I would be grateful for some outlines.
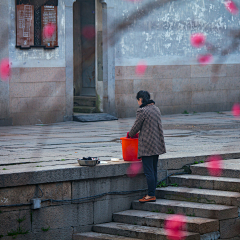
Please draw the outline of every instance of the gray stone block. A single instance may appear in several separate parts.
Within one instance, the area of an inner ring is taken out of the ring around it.
[[[240,233],[240,218],[234,218],[236,219],[232,219],[224,220],[220,221],[220,230],[221,238],[232,238],[237,237]]]
[[[150,239],[154,240],[161,239],[165,239],[166,237],[164,229],[160,228],[151,227],[134,225],[122,223],[118,223],[112,222],[110,223],[100,224],[96,225],[93,227],[94,231],[104,233],[115,235],[118,235],[130,237],[144,239]],[[186,235],[186,240],[191,240],[189,239],[196,240],[200,240],[200,235],[196,233],[191,233],[187,232]]]
[[[146,211],[132,210],[128,210],[126,211],[115,213],[113,214],[113,218],[114,222],[126,223],[131,224],[143,226],[148,226],[153,227],[164,228],[164,225],[165,221],[169,216],[168,214],[164,213],[150,212]],[[186,222],[188,231],[202,234],[217,231],[219,230],[219,221],[217,220],[201,218],[193,217],[187,217]]]
[[[177,65],[160,65],[158,66],[153,66],[153,68],[152,72],[153,76],[155,76],[159,78],[169,79],[176,78],[189,78],[191,74],[191,66]]]
[[[214,86],[215,86],[217,85],[213,83],[209,77],[192,77],[191,80],[191,88],[193,92],[195,92],[210,91],[214,90]]]
[[[190,92],[192,91],[191,82],[191,78],[186,78],[182,79],[177,78],[173,79],[172,80],[172,91],[175,92]]]
[[[91,201],[90,203],[72,204],[68,204],[59,206],[55,206],[47,207],[32,211],[32,230],[34,233],[39,232],[42,228],[46,228],[50,227],[50,229],[55,229],[68,228],[81,225],[88,225],[93,223],[93,204]]]
[[[213,73],[213,65],[208,65],[204,66],[200,65],[192,65],[191,68],[191,77],[203,77],[220,76],[226,76],[227,74],[227,70],[226,65],[221,65],[218,73],[217,74]]]
[[[126,175],[127,176],[112,178],[110,179],[111,183],[110,190],[111,192],[118,191],[129,191],[141,189],[147,188],[146,179],[144,174],[142,173],[143,171],[136,176],[137,177],[131,178],[130,178]]]
[[[133,94],[133,80],[122,80],[120,81],[116,81],[115,89],[115,93],[118,94]]]
[[[192,95],[192,104],[197,104],[214,103],[220,103],[220,100],[223,103],[228,101],[227,96],[227,90],[223,90],[219,91],[211,91],[197,92],[193,92]]]
[[[98,233],[94,232],[85,232],[87,233],[82,233],[74,234],[73,236],[73,240],[110,240],[114,239],[119,240],[136,240],[136,238],[130,238],[122,236],[113,235],[107,234]]]
[[[76,226],[73,228],[74,232],[75,233],[88,232],[92,230],[93,224],[89,224],[91,225]]]
[[[158,77],[154,77],[151,79],[136,79],[134,80],[133,89],[135,95],[136,95],[138,91],[143,90],[147,91],[150,93],[158,93],[160,94],[164,92],[167,93],[171,93],[172,91],[172,79],[163,79]],[[152,95],[151,96],[152,98]]]
[[[51,227],[48,231],[44,231],[40,230],[34,233],[33,235],[34,239],[33,237],[31,240],[35,239],[40,240],[60,240],[58,239],[64,240],[68,240],[72,239],[73,229],[72,227],[65,227],[67,228],[55,229],[51,229]]]
[[[53,199],[57,200],[70,199],[71,197],[71,183],[69,182],[60,182],[58,183],[54,183],[40,184],[39,187],[35,185],[31,185],[21,186],[9,188],[0,188],[0,196],[5,199],[7,200],[3,202],[2,201],[1,205],[22,204],[28,204],[32,198],[37,198],[43,194],[44,199]],[[16,198],[16,195],[20,197]]]
[[[225,189],[214,188],[215,186],[215,181],[209,177],[210,179],[206,179],[208,178],[208,176],[204,176],[204,177],[205,178],[201,179],[202,176],[194,175],[182,175],[180,176],[172,176],[169,178],[169,182],[172,183],[176,183],[180,186],[192,187],[196,188],[211,189],[216,189],[223,190]],[[226,189],[227,191],[227,188]]]
[[[133,94],[116,94],[115,99],[116,99],[116,103],[117,107],[124,108],[124,107],[129,108],[131,107],[132,108],[138,107],[136,96],[136,95],[132,93]]]
[[[200,164],[196,165],[193,165],[191,166],[192,174],[199,175],[205,175],[205,176],[209,174],[207,169],[204,164]],[[239,178],[240,170],[240,169],[236,168],[237,169],[226,169],[225,167],[222,171],[221,177],[234,178]]]
[[[20,226],[21,227],[23,231],[31,231],[31,227],[30,210],[23,210],[19,211],[9,211],[0,213],[0,235],[8,235],[8,233],[17,232],[17,230]]]
[[[169,208],[175,212],[175,213],[187,215],[186,214],[196,215],[194,216],[199,217],[214,219],[222,219],[220,220],[227,219],[237,217],[238,215],[237,207],[233,206],[228,206],[212,204],[207,204],[191,202],[178,201],[174,200],[161,199],[157,199],[156,202],[146,203],[143,204],[138,202],[139,201],[134,201],[132,205],[134,209],[138,210],[151,211],[155,210],[154,211],[158,210],[162,213],[167,213]]]
[[[125,118],[132,117],[136,117],[136,112],[138,107],[137,106],[135,107],[130,107],[132,108],[128,107],[124,108],[120,106],[118,107],[117,108],[117,114],[118,118]]]
[[[156,196],[157,198],[182,201],[196,202],[210,204],[216,204],[232,206],[239,206],[240,204],[240,193],[216,190],[200,189],[196,188],[178,187],[170,187],[172,186],[164,188],[160,188],[156,190]]]
[[[72,198],[74,199],[87,197],[95,195],[98,195],[103,193],[110,192],[110,178],[101,178],[99,179],[94,179],[77,181],[73,181],[72,184]]]
[[[143,192],[141,193],[125,195],[127,196],[117,195],[106,196],[100,200],[99,200],[94,203],[94,224],[113,221],[112,220],[112,213],[117,212],[125,210],[130,209],[133,200],[135,200],[141,198],[145,193]]]
[[[227,72],[227,76],[236,77],[238,77],[239,79],[240,73],[240,68],[239,64],[228,64],[230,65],[226,65]]]

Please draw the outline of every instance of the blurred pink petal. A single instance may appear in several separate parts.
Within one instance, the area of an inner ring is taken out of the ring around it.
[[[240,117],[240,103],[235,103],[232,108],[232,113],[234,117]]]
[[[10,75],[10,68],[9,59],[3,59],[0,63],[0,76],[2,80],[3,81],[7,81],[9,79]]]
[[[198,58],[198,62],[203,65],[205,65],[211,63],[213,59],[213,56],[211,54],[208,54],[204,55],[199,55]]]
[[[89,39],[89,40],[94,38],[95,36],[95,27],[93,25],[89,25],[84,27],[83,27],[82,31],[82,35],[87,39]]]
[[[206,44],[205,43],[206,38],[204,34],[200,33],[196,33],[196,34],[191,35],[190,41],[192,46],[198,48],[202,47]]]
[[[147,65],[145,61],[143,60],[139,61],[139,62],[136,67],[135,71],[136,75],[144,75],[147,68]]]
[[[237,15],[239,11],[238,8],[235,3],[231,0],[226,0],[224,3],[227,10],[234,15]]]
[[[165,221],[164,228],[168,239],[171,240],[182,240],[186,238],[186,232],[185,234],[186,228],[186,217],[182,215],[175,215],[168,217]]]
[[[223,161],[221,157],[222,156],[217,155],[213,155],[213,156],[208,157],[207,162],[207,167],[208,171],[211,176],[221,176],[223,167]]]
[[[134,162],[134,164],[133,162],[127,170],[127,175],[130,177],[135,177],[141,172],[142,168],[142,162]]]
[[[56,30],[56,25],[52,23],[48,23],[43,29],[43,37],[46,39],[51,39],[54,34]]]

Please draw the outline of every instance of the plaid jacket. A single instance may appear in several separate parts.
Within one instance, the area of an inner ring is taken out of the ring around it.
[[[158,155],[166,153],[166,151],[163,132],[161,120],[161,114],[159,108],[154,105],[148,105],[139,109],[138,108],[135,122],[129,133],[129,136],[132,137],[138,132],[140,131],[138,143],[138,158],[141,158],[143,156],[147,156]]]

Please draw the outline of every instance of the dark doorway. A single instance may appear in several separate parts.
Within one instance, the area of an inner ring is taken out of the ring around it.
[[[96,96],[95,83],[95,35],[94,37],[95,29],[95,0],[78,0],[74,3],[73,7],[74,23],[73,27],[74,37],[74,96]]]

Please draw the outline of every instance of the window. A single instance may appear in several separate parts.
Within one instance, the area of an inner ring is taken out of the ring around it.
[[[58,46],[58,42],[57,19],[57,12],[58,0],[16,0],[16,33],[17,31],[16,47],[23,49],[28,49],[32,47],[43,47],[47,49],[52,49]],[[43,29],[48,23],[52,23],[56,26],[56,30],[51,39],[44,39],[43,34]]]

